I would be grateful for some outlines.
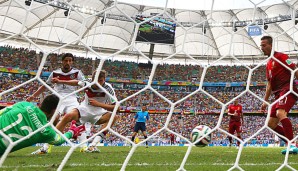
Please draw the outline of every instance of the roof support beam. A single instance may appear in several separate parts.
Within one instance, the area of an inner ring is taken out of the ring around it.
[[[284,33],[285,36],[291,40],[293,40],[293,38],[286,32],[285,31],[285,30],[280,27],[277,23],[271,23],[273,24],[280,30]],[[259,10],[265,15],[267,15],[264,10],[263,11],[260,7]],[[296,41],[294,42],[293,42],[296,47],[298,47],[298,43]],[[293,50],[295,50],[294,48]]]
[[[211,30],[211,27],[209,27],[208,22],[207,22],[206,23],[205,28],[208,29],[211,37],[211,39],[215,45],[217,47],[218,47],[213,34]],[[204,11],[201,11],[200,14],[202,17],[203,18],[207,21],[207,18],[207,17]],[[216,52],[217,52],[218,56],[221,56],[221,54],[219,50],[217,49],[219,48],[215,48]]]
[[[83,33],[82,38],[82,39],[87,35],[85,34],[89,34],[88,33],[94,25],[95,25],[99,18],[99,16],[96,16],[93,22],[88,26],[87,30]]]
[[[254,40],[253,40],[251,36],[249,36],[247,30],[245,29],[242,30],[246,30],[245,31],[248,36],[247,36],[250,41],[256,46],[254,47],[259,47]],[[235,13],[231,10],[229,10],[230,14],[234,16],[236,20],[237,19],[239,22],[239,19]],[[258,49],[260,53],[260,54],[264,54],[263,53],[260,48],[258,48]]]
[[[42,22],[60,9],[57,8],[55,9],[51,12],[46,15],[46,16],[42,18],[37,22],[28,28],[23,32],[23,34],[27,33],[29,31]]]

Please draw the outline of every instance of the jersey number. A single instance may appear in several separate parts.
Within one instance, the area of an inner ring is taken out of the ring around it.
[[[6,131],[14,127],[22,122],[23,118],[22,114],[18,114],[17,117],[18,115],[18,119],[14,122],[7,126],[2,129],[3,132],[11,138],[14,138],[19,139],[25,137],[23,136],[15,133],[11,133],[7,134]],[[27,126],[24,126],[20,127],[20,130],[24,131],[24,130],[28,131],[28,135],[29,134],[32,132],[33,132],[31,127]],[[8,145],[8,141],[6,139],[2,138],[3,143],[4,142],[6,146]]]

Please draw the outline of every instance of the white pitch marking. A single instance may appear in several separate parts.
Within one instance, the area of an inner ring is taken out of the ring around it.
[[[122,166],[122,163],[100,163],[96,164],[96,163],[91,164],[79,163],[71,163],[67,165],[70,166],[102,166],[106,167],[115,166]],[[180,166],[180,163],[172,163],[158,164],[140,163],[137,163],[133,164],[127,164],[130,166]],[[193,166],[203,166],[214,165],[219,166],[234,165],[234,163],[212,163],[214,164],[206,163],[187,163],[184,165]],[[51,167],[54,165],[45,165],[41,164],[43,165],[29,165],[23,166],[17,165],[11,166],[3,166],[0,168],[29,168],[34,167],[32,168],[45,167]],[[245,163],[243,164],[238,164],[241,166],[259,166],[276,165],[280,165],[283,163]],[[289,165],[294,165],[298,164],[298,163],[291,163],[290,161]],[[58,167],[58,164],[57,165]]]

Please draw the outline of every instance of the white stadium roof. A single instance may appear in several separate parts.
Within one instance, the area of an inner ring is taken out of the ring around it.
[[[123,0],[116,2],[109,0],[87,0],[83,1],[77,0],[60,1],[56,0],[32,0],[31,5],[25,5],[25,0],[2,0],[0,3],[0,36],[1,43],[19,43],[24,45],[24,39],[27,44],[31,43],[23,38],[25,36],[38,45],[43,48],[54,46],[61,46],[67,44],[64,48],[80,49],[83,45],[88,46],[102,54],[109,54],[114,53],[133,44],[135,48],[129,47],[122,52],[128,57],[140,56],[136,49],[146,54],[149,52],[150,44],[144,43],[134,42],[135,36],[135,29],[136,23],[133,18],[139,14],[145,15],[160,14],[165,17],[175,19],[177,25],[175,36],[175,43],[172,45],[156,44],[154,51],[155,53],[153,58],[163,58],[173,54],[177,57],[186,57],[189,55],[200,60],[215,60],[221,57],[232,56],[246,60],[252,60],[265,59],[259,47],[261,36],[249,36],[247,30],[248,26],[255,24],[258,20],[264,35],[272,35],[275,39],[275,50],[290,53],[293,57],[297,57],[298,42],[298,24],[296,24],[298,19],[298,0],[287,1],[279,0],[227,0],[223,1],[217,0],[212,1],[210,0],[146,0]],[[70,5],[71,13],[64,13]],[[264,22],[267,22],[268,28],[264,30]],[[102,22],[103,16],[107,16],[105,22]],[[233,26],[237,25],[237,31],[234,31]],[[18,35],[13,37],[7,38],[12,35]]]

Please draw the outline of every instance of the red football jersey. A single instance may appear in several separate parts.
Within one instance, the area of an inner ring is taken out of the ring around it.
[[[242,113],[242,106],[240,104],[236,105],[233,104],[228,107],[228,112],[234,114],[235,112],[239,115],[235,116],[230,116],[230,122],[240,122]]]
[[[290,70],[286,68],[274,59],[272,57],[267,63],[266,70],[266,74],[267,80],[271,83],[272,93],[276,93],[282,90],[289,90],[290,86],[291,71]],[[286,66],[294,70],[296,66],[295,64],[291,62],[288,58],[288,55],[279,52],[275,52],[274,55],[275,58],[281,62]],[[295,87],[293,87],[294,89],[295,91]]]

